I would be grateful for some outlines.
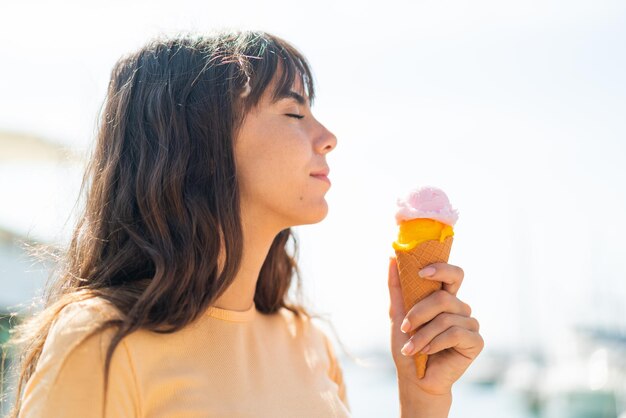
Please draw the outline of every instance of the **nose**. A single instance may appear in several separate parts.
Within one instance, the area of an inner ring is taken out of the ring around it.
[[[335,148],[337,144],[337,137],[323,125],[320,123],[321,130],[319,134],[318,139],[316,142],[316,151],[321,154],[325,154],[329,152]]]

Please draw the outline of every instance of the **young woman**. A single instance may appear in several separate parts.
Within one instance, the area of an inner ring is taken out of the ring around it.
[[[58,277],[45,292],[46,309],[20,326],[14,344],[21,344],[21,363],[13,417],[347,417],[350,409],[341,370],[332,345],[301,303],[290,303],[288,293],[294,274],[299,280],[296,259],[297,246],[290,227],[321,222],[329,211],[324,197],[329,188],[327,156],[338,141],[310,112],[315,93],[310,68],[302,55],[284,40],[263,32],[222,32],[209,36],[185,36],[156,39],[118,61],[113,70],[97,139],[83,182],[86,203]],[[390,260],[389,286],[391,298],[392,354],[397,367],[402,416],[446,417],[451,401],[451,387],[482,349],[482,340],[468,306],[455,297],[463,275],[461,268],[441,263],[432,279],[444,281],[446,291],[420,302],[406,315],[413,328],[428,322],[419,344],[430,342],[432,356],[425,379],[416,380],[413,359],[399,353],[409,338],[399,329],[404,316],[394,260]]]

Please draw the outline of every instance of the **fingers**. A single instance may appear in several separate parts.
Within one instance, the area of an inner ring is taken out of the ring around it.
[[[444,263],[435,263],[426,267],[420,271],[420,277],[429,280],[439,281],[443,283],[443,289],[454,295],[456,295],[462,283],[464,277],[464,273],[463,269],[457,266]],[[427,272],[435,270],[433,273],[422,277],[422,272],[429,273]]]
[[[471,314],[471,307],[446,291],[440,290],[433,293],[420,301],[409,310],[404,319],[401,326],[401,330],[406,333],[414,330],[426,323],[430,321],[443,312],[469,317]]]
[[[451,328],[458,327],[469,330],[474,332],[478,332],[480,326],[478,322],[475,318],[457,315],[444,312],[418,330],[410,339],[403,349],[402,354],[409,356],[418,353],[425,347],[432,344],[431,342],[439,335]]]
[[[458,326],[454,326],[449,328],[437,336],[431,341],[425,354],[433,354],[449,348],[454,348],[458,353],[471,360],[477,357],[484,347],[484,341],[481,335],[477,332]]]

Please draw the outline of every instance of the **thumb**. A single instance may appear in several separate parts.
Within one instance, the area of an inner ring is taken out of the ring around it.
[[[389,262],[388,283],[390,298],[390,304],[389,315],[392,322],[397,322],[397,326],[399,327],[406,313],[404,309],[404,304],[397,265],[396,258],[389,256]]]
[[[406,357],[400,354],[401,349],[409,339],[410,335],[402,332],[400,328],[406,314],[404,307],[404,300],[402,294],[396,259],[395,257],[389,257],[389,264],[388,284],[390,297],[390,303],[389,314],[391,322],[391,347],[392,353],[398,367],[407,368],[411,368],[413,362],[412,357]]]

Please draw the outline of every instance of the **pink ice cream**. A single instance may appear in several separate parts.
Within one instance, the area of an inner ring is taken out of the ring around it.
[[[408,195],[404,198],[398,198],[397,203],[396,221],[399,225],[402,221],[406,221],[417,218],[425,218],[434,219],[453,227],[458,220],[459,214],[457,210],[453,209],[446,194],[441,189],[434,187],[427,186],[410,191]]]

